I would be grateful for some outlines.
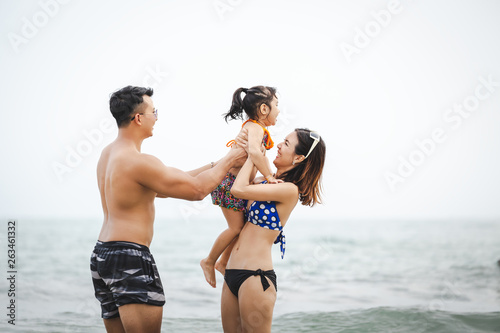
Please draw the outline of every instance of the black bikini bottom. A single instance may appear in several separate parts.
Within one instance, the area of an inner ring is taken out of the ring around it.
[[[226,269],[224,278],[231,292],[238,298],[238,292],[243,282],[247,279],[252,276],[256,276],[260,275],[263,288],[265,292],[270,285],[266,278],[270,279],[274,286],[277,292],[277,280],[276,275],[274,270],[263,271],[260,269],[256,270],[234,269]]]

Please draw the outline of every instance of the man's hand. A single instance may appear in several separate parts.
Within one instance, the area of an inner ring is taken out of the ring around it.
[[[247,152],[248,154],[248,131],[246,128],[242,128],[235,140],[238,146],[245,149]]]
[[[245,162],[248,156],[247,152],[243,148],[238,145],[233,145],[233,146],[230,150],[227,156],[233,161],[232,166],[237,168],[242,166]]]

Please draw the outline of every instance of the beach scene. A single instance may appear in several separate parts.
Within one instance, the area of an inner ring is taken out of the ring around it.
[[[321,202],[309,207],[298,202],[282,230],[287,240],[269,248],[277,283],[276,299],[272,311],[272,332],[378,333],[500,332],[500,169],[500,92],[499,3],[492,1],[467,2],[397,1],[236,1],[222,0],[118,2],[85,2],[54,0],[30,0],[0,4],[2,95],[0,165],[0,304],[4,312],[0,324],[0,332],[105,332],[100,303],[96,298],[89,261],[107,216],[101,198],[98,164],[104,150],[124,133],[110,110],[111,94],[126,86],[149,87],[155,92],[146,98],[147,109],[134,109],[126,118],[140,136],[140,150],[177,174],[199,168],[214,175],[222,169],[222,159],[232,150],[225,144],[236,138],[247,116],[226,122],[224,116],[234,104],[233,93],[242,86],[241,96],[261,93],[249,88],[257,86],[273,87],[272,104],[258,104],[273,117],[259,124],[274,141],[265,154],[270,170],[270,184],[281,170],[310,162],[321,147],[326,148],[321,174]],[[228,224],[220,208],[212,203],[211,195],[175,196],[162,191],[149,212],[152,233],[149,246],[162,281],[165,300],[161,317],[161,332],[223,332],[224,276],[215,270],[215,289],[209,285],[200,264]],[[306,129],[308,144],[304,152],[284,148],[297,128]],[[245,187],[238,183],[238,195],[246,196]],[[125,198],[134,194],[128,190],[121,193]],[[246,242],[261,245],[257,238]],[[283,259],[280,247],[287,248]]]

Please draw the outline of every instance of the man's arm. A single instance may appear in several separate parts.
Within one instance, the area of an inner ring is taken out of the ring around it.
[[[134,167],[134,175],[136,175],[138,183],[158,193],[157,197],[169,197],[190,200],[201,200],[213,190],[222,180],[230,168],[234,166],[241,165],[246,156],[245,151],[241,148],[232,149],[225,157],[218,161],[216,165],[212,168],[208,165],[192,171],[188,173],[172,167],[167,167],[157,158],[153,156],[143,154],[140,159]]]
[[[211,162],[210,164],[202,166],[202,167],[189,171],[187,171],[188,174],[194,177],[200,174],[200,173],[205,171],[211,168],[219,163],[219,161],[216,162]],[[213,165],[211,164],[213,163]]]
[[[248,155],[248,130],[243,128],[235,139],[236,142],[238,147],[245,149]],[[221,161],[217,161],[215,162],[211,162],[210,164],[202,166],[202,167],[189,171],[187,171],[187,173],[194,177],[195,176],[196,176],[202,172],[214,167],[216,165]],[[241,160],[236,163],[238,164],[233,166],[239,167],[243,165],[246,160],[246,156],[242,155]]]

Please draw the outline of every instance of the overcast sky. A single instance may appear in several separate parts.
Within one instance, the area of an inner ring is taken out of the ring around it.
[[[116,137],[117,129],[108,107],[109,94],[127,84],[154,87],[153,101],[160,114],[152,137],[143,142],[143,152],[157,155],[165,164],[187,170],[209,163],[226,153],[225,143],[236,134],[242,123],[234,120],[227,125],[220,115],[228,110],[234,89],[261,84],[278,87],[281,113],[276,126],[269,128],[277,144],[296,127],[308,127],[321,133],[327,145],[327,161],[324,172],[324,206],[298,209],[297,216],[344,219],[420,219],[425,218],[500,219],[500,45],[500,1],[385,1],[246,1],[242,0],[164,1],[86,1],[28,0],[0,2],[1,110],[0,218],[82,218],[103,219],[94,171],[102,148]],[[196,204],[169,199],[157,199],[157,215],[176,219],[194,214],[220,217],[220,211],[206,201]],[[273,160],[277,149],[272,149],[267,156]]]

